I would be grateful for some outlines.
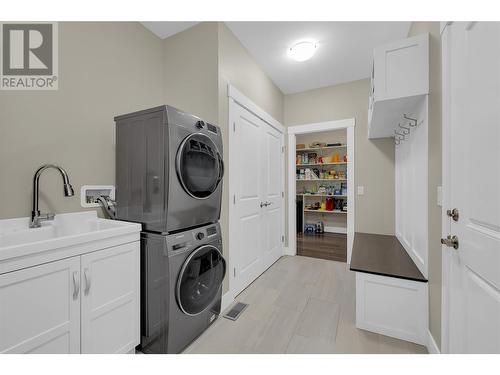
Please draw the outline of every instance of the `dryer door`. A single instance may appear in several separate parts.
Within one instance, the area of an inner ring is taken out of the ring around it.
[[[176,165],[176,171],[180,182],[186,192],[192,197],[198,199],[206,199],[215,191],[222,178],[223,172],[223,167],[222,160],[216,145],[208,136],[200,133],[195,133],[186,137],[181,143],[177,152]]]
[[[199,314],[207,309],[217,297],[221,288],[226,270],[226,264],[221,252],[217,247],[210,245],[204,245],[193,251],[188,257],[184,263],[179,274],[176,289],[176,297],[179,307],[185,314],[193,316]]]

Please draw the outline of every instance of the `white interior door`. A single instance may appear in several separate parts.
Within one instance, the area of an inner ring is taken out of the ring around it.
[[[443,36],[444,110],[445,130],[444,181],[445,199],[443,209],[447,210],[458,209],[458,220],[446,217],[443,234],[457,235],[459,248],[444,247],[444,298],[443,321],[445,326],[443,348],[446,353],[500,353],[500,109],[500,24],[495,22],[474,23],[454,23],[447,27]]]
[[[263,155],[264,162],[262,171],[265,176],[264,180],[263,197],[264,207],[262,208],[263,212],[263,219],[261,223],[264,243],[263,248],[264,265],[265,269],[274,263],[282,254],[282,248],[284,240],[283,231],[283,198],[282,194],[283,182],[283,138],[282,134],[272,127],[266,124],[263,129],[264,136],[263,145],[264,146]]]
[[[231,249],[232,283],[231,289],[236,296],[282,255],[283,217],[282,202],[283,158],[282,149],[283,135],[257,116],[235,103],[232,109],[233,132],[231,148],[232,154],[230,180],[233,185],[233,195],[232,199],[234,220],[231,224]]]

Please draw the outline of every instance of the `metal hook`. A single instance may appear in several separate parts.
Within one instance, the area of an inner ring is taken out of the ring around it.
[[[400,136],[398,137],[403,137],[398,139],[400,140],[405,140],[405,134],[403,133],[398,133],[397,130],[394,130],[395,135]]]
[[[410,128],[408,128],[404,126],[402,126],[399,122],[398,125],[402,130],[403,128],[403,133],[407,135],[410,134]]]
[[[417,119],[416,119],[409,117],[405,114],[403,114],[403,118],[410,121],[410,126],[413,127],[417,126]],[[413,124],[411,123],[412,121],[413,123]]]

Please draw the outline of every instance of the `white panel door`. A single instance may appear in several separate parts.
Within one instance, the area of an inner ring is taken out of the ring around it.
[[[264,182],[263,197],[264,206],[263,209],[262,232],[264,241],[263,246],[264,267],[266,269],[282,256],[282,245],[284,240],[283,233],[283,196],[282,198],[283,170],[282,161],[283,139],[282,134],[272,127],[267,125],[263,128],[264,132],[263,147],[264,145],[263,156],[264,160],[262,172],[265,176]]]
[[[500,353],[500,110],[500,24],[496,22],[480,22],[476,23],[454,23],[446,30],[443,38],[444,58],[444,117],[446,122],[444,135],[448,140],[444,162],[445,184],[445,205],[443,210],[457,208],[459,213],[458,221],[448,218],[443,232],[458,236],[458,249],[444,246],[445,292],[445,325],[444,350],[451,353]],[[468,181],[467,176],[475,177]]]
[[[140,280],[139,276],[140,258],[139,242],[131,243],[87,254],[81,257],[82,292],[81,313],[81,326],[82,332],[81,347],[82,353],[127,353],[139,344],[140,338],[139,284]]]
[[[0,353],[34,353],[57,354],[80,353],[80,257],[70,258],[0,275]]]
[[[233,129],[234,135],[231,147],[234,149],[232,163],[237,166],[231,168],[231,183],[234,184],[232,203],[234,207],[234,221],[231,225],[235,232],[231,236],[232,265],[233,281],[232,292],[237,295],[261,274],[282,255],[282,223],[283,217],[281,193],[283,173],[282,158],[282,147],[283,139],[282,134],[254,114],[242,107],[235,104],[233,110]]]

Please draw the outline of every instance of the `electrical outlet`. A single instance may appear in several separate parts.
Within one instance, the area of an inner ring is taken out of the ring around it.
[[[360,195],[364,195],[364,186],[357,186],[357,195],[362,196]]]

